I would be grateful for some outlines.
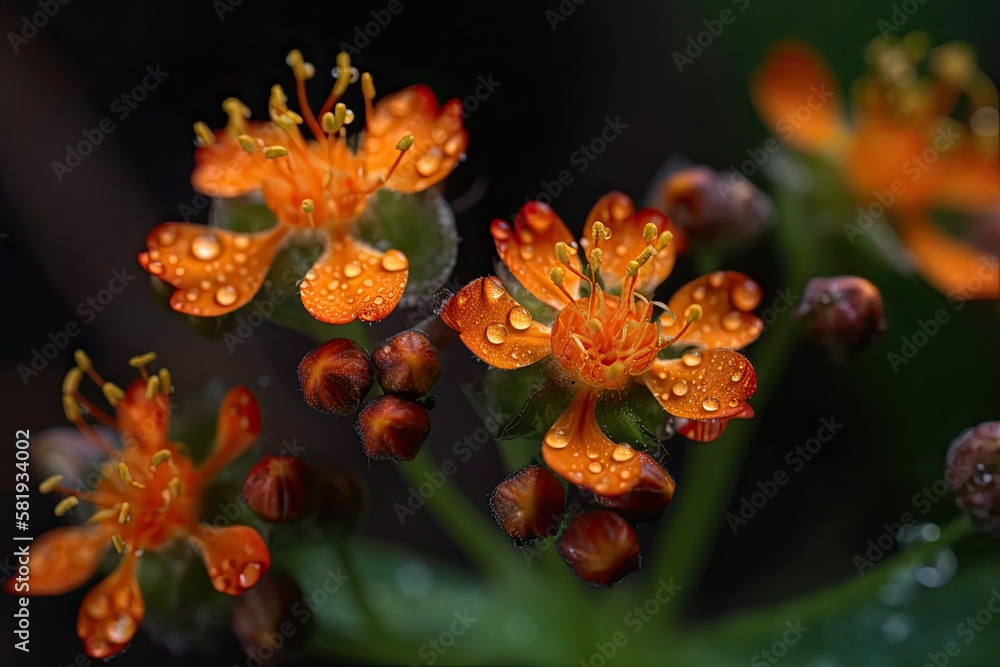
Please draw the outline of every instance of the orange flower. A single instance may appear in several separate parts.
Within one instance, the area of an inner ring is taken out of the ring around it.
[[[937,229],[928,216],[933,208],[949,208],[974,216],[1000,207],[1000,159],[997,130],[997,86],[976,66],[974,52],[966,43],[952,42],[929,51],[925,36],[914,32],[895,45],[874,39],[866,53],[871,71],[852,86],[852,125],[844,116],[835,79],[820,57],[801,43],[784,43],[775,48],[751,82],[751,96],[761,118],[798,149],[825,156],[835,162],[856,198],[886,210],[920,273],[941,293],[956,293],[962,298],[1000,298],[1000,268],[990,255]],[[960,101],[967,107],[968,121],[961,123],[949,115]],[[917,68],[926,58],[929,74],[926,78],[917,77]]]
[[[490,227],[501,259],[527,291],[559,312],[551,326],[534,320],[528,310],[514,300],[497,277],[483,277],[466,286],[448,302],[440,315],[474,354],[496,368],[517,369],[552,357],[556,372],[574,392],[572,403],[543,436],[544,461],[563,478],[604,497],[628,493],[640,480],[640,457],[628,443],[614,443],[599,429],[594,408],[603,392],[618,392],[634,381],[645,385],[668,413],[691,420],[750,418],[753,412],[745,401],[756,389],[756,375],[749,361],[729,348],[739,348],[757,338],[763,323],[749,312],[760,302],[760,288],[741,273],[717,272],[682,287],[669,302],[670,311],[684,314],[681,320],[667,312],[657,317],[648,295],[669,275],[675,261],[670,220],[652,208],[636,211],[630,198],[614,192],[599,200],[586,220],[591,238],[580,241],[590,261],[584,268],[569,230],[547,205],[535,201],[523,206],[512,227],[499,219]],[[680,358],[661,358],[659,353],[678,341],[692,347]]]
[[[400,250],[379,251],[354,237],[349,223],[364,210],[370,196],[382,187],[405,193],[420,192],[446,178],[467,147],[467,134],[462,127],[460,102],[454,99],[440,108],[432,91],[424,86],[411,86],[374,104],[375,90],[370,73],[360,75],[365,107],[365,129],[352,149],[345,132],[355,115],[339,100],[356,74],[346,53],[338,55],[337,81],[317,117],[306,99],[305,82],[315,72],[298,51],[292,51],[287,59],[294,72],[301,115],[289,109],[281,86],[272,87],[269,108],[271,122],[249,122],[249,109],[233,97],[222,104],[230,119],[225,129],[212,133],[204,123],[194,124],[199,143],[192,180],[196,189],[210,196],[228,198],[259,192],[278,220],[274,228],[258,233],[240,233],[187,223],[161,223],[147,236],[147,250],[138,256],[143,268],[176,288],[170,304],[178,312],[200,316],[220,316],[247,304],[258,290],[277,251],[290,234],[308,229],[321,233],[326,248],[299,286],[304,306],[316,319],[332,324],[383,319],[396,307],[408,279],[408,260]],[[315,138],[307,140],[298,127],[305,122]]]
[[[66,496],[55,508],[60,517],[81,502],[91,503],[96,510],[83,526],[55,528],[34,541],[26,591],[14,576],[5,581],[5,590],[20,595],[58,595],[84,584],[95,572],[110,543],[122,557],[116,569],[86,595],[78,614],[77,631],[90,657],[104,659],[121,651],[129,644],[144,616],[145,606],[134,573],[144,551],[158,551],[179,539],[187,539],[200,553],[216,590],[238,596],[253,586],[271,566],[268,548],[259,534],[250,527],[236,525],[220,528],[198,523],[202,490],[228,463],[249,449],[260,431],[260,410],[251,392],[240,386],[228,392],[220,408],[214,449],[206,460],[195,467],[183,445],[168,440],[170,377],[166,368],[151,376],[144,367],[156,358],[152,353],[133,358],[130,362],[142,375],[124,391],[96,373],[86,355],[77,351],[77,367],[69,372],[63,386],[63,402],[68,419],[110,458],[101,467],[102,478],[93,490],[75,490],[64,487],[58,474],[41,483],[41,492],[56,491]],[[84,372],[99,386],[116,414],[108,414],[84,397],[79,388]],[[121,435],[122,448],[114,449],[84,417],[85,413]]]

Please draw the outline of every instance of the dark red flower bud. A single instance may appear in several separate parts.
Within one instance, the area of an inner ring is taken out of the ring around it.
[[[946,457],[947,467],[945,477],[956,497],[956,504],[968,514],[978,529],[1000,538],[1000,422],[985,422],[975,427],[968,429],[951,443]]]
[[[711,442],[719,438],[725,431],[730,418],[725,418],[702,420],[696,420],[677,417],[673,419],[673,425],[675,432],[690,440],[697,442]]]
[[[747,179],[728,172],[718,172],[705,166],[694,166],[670,172],[659,188],[654,206],[665,212],[684,233],[694,241],[713,242],[735,240],[750,240],[762,233],[773,219],[773,206],[771,200]]]
[[[638,541],[634,530],[625,519],[611,511],[597,510],[585,512],[572,520],[557,543],[557,547],[560,554],[577,576],[586,582],[600,586],[607,586],[617,582],[629,574],[640,569],[640,559]]]
[[[317,347],[304,357],[298,366],[298,377],[306,402],[317,411],[346,416],[357,408],[372,386],[373,379],[367,352],[352,340],[342,338],[332,340]]]
[[[275,664],[286,652],[303,646],[312,630],[312,616],[305,617],[302,613],[296,614],[296,607],[302,607],[303,594],[294,579],[283,573],[271,570],[257,584],[243,595],[237,598],[232,617],[233,630],[248,658],[256,660],[261,664]],[[284,641],[277,650],[273,642],[275,636],[284,636]],[[287,632],[289,627],[294,628],[295,633]]]
[[[383,395],[367,403],[360,413],[356,425],[356,430],[361,438],[366,453],[371,459],[404,461],[412,459],[416,455],[428,436],[430,429],[430,417],[426,408],[421,404],[392,395]]]
[[[424,333],[416,330],[408,330],[394,336],[372,354],[372,358],[378,382],[386,393],[397,394],[405,398],[418,399],[428,395],[443,372],[436,349]]]
[[[881,294],[871,282],[856,276],[841,276],[825,278],[813,278],[807,283],[800,303],[794,314],[796,318],[807,321],[812,338],[828,347],[835,356],[844,357],[880,340],[887,328]]]
[[[517,472],[497,486],[490,498],[490,508],[501,529],[520,546],[551,534],[559,528],[565,512],[565,490],[558,478],[548,470],[540,466],[529,466]]]
[[[322,473],[321,480],[319,513],[325,520],[343,526],[349,531],[358,530],[367,505],[368,491],[363,476],[354,470],[337,470]]]
[[[641,463],[639,483],[630,491],[619,496],[607,497],[595,495],[595,502],[614,511],[633,524],[651,523],[661,517],[672,499],[675,487],[675,482],[668,472],[647,453],[639,451],[638,455]]]
[[[266,455],[249,471],[244,482],[243,491],[249,507],[262,519],[269,522],[293,521],[299,519],[312,509],[313,501],[313,485],[312,474],[307,465],[297,457]]]

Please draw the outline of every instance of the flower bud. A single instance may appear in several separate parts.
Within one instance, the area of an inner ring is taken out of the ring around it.
[[[306,402],[317,411],[341,415],[347,415],[356,409],[371,388],[373,380],[367,352],[352,340],[342,338],[332,340],[319,346],[307,354],[300,363],[298,369],[299,380]]]
[[[557,477],[548,470],[540,466],[529,466],[517,472],[497,486],[490,498],[490,508],[501,529],[520,546],[534,541],[556,531],[560,525],[565,511],[565,489]]]
[[[887,322],[884,316],[881,293],[871,282],[856,276],[840,276],[825,278],[813,278],[806,284],[802,298],[793,316],[807,321],[811,337],[828,347],[835,356],[843,358],[879,341],[887,328]]]
[[[595,495],[594,499],[599,504],[617,513],[634,525],[654,522],[661,517],[672,499],[675,487],[675,482],[668,472],[647,453],[638,452],[641,464],[639,482],[632,490],[619,496],[607,497]]]
[[[368,491],[363,476],[354,470],[335,470],[321,473],[321,480],[319,504],[319,512],[324,520],[343,526],[348,532],[359,529],[368,501]]]
[[[945,478],[956,497],[956,504],[968,514],[978,529],[1000,538],[1000,422],[985,422],[968,429],[952,442],[947,453],[947,466]]]
[[[360,413],[356,425],[356,430],[361,438],[366,453],[371,459],[404,461],[412,459],[426,440],[430,430],[430,417],[425,407],[421,404],[392,395],[383,395],[367,403]]]
[[[303,621],[303,614],[295,614],[296,607],[301,607],[304,596],[294,579],[283,573],[272,570],[256,585],[236,600],[232,618],[232,628],[248,659],[256,660],[260,664],[274,664],[279,661],[274,656],[282,657],[282,652],[302,647],[312,630],[312,614]],[[278,650],[272,641],[274,636],[285,636],[285,641]],[[295,629],[294,633],[286,632],[289,625]]]
[[[727,172],[717,172],[709,167],[695,166],[670,172],[660,185],[653,205],[665,213],[692,240],[710,243],[732,240],[751,240],[763,232],[773,219],[773,205],[770,199],[743,176]]]
[[[372,358],[378,383],[386,393],[397,394],[405,398],[418,399],[428,395],[443,372],[436,349],[424,333],[416,330],[408,330],[394,336],[372,354]]]
[[[621,517],[612,511],[599,510],[585,512],[572,520],[557,543],[558,552],[578,577],[586,582],[600,586],[607,586],[616,583],[627,575],[640,569],[640,559],[638,542],[634,529]]]
[[[698,420],[675,417],[672,422],[675,432],[690,440],[697,442],[711,442],[719,438],[724,433],[729,421],[729,418],[722,418],[703,420]]]
[[[311,472],[306,464],[299,458],[292,456],[265,455],[248,473],[243,484],[243,493],[247,500],[248,506],[262,519],[269,522],[295,521],[311,511],[313,502],[313,484]]]

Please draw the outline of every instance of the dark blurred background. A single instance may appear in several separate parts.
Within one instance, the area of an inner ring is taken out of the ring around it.
[[[253,388],[264,410],[263,450],[296,438],[308,459],[362,470],[372,490],[366,535],[425,548],[457,561],[461,557],[424,511],[400,528],[392,507],[405,499],[407,486],[388,465],[368,462],[357,443],[350,420],[317,415],[302,402],[293,370],[314,342],[293,332],[266,324],[232,354],[221,341],[198,336],[181,316],[160,307],[135,259],[149,230],[160,221],[184,219],[185,207],[198,208],[191,182],[193,121],[223,125],[222,98],[236,95],[264,118],[270,84],[292,85],[284,55],[298,47],[317,68],[311,99],[320,102],[337,50],[388,3],[119,1],[55,3],[59,11],[25,43],[0,45],[0,211],[0,278],[3,282],[2,371],[4,433],[63,425],[59,388],[75,347],[86,348],[106,375],[125,381],[127,357],[153,348],[172,371],[180,399],[216,376]],[[469,156],[446,182],[446,197],[456,203],[461,246],[453,285],[490,272],[495,255],[487,227],[494,217],[506,217],[569,169],[573,179],[552,205],[575,232],[598,197],[615,188],[642,200],[653,176],[672,155],[726,169],[769,136],[747,101],[747,78],[775,39],[805,39],[829,60],[843,86],[863,68],[861,49],[893,11],[891,2],[806,3],[783,0],[660,2],[561,1],[574,12],[555,21],[559,1],[476,3],[400,0],[402,9],[352,60],[373,74],[381,95],[417,82],[429,84],[441,99],[473,97],[483,78],[496,89],[468,106]],[[833,416],[846,426],[748,527],[734,535],[725,525],[692,611],[708,617],[752,601],[765,602],[854,574],[851,556],[912,506],[911,496],[940,477],[946,443],[967,426],[998,416],[996,305],[968,304],[914,362],[894,374],[885,357],[945,300],[918,280],[880,267],[891,329],[884,343],[850,366],[833,365],[822,350],[803,346],[768,408],[758,412],[759,427],[733,503],[783,467],[786,452],[814,435],[822,418]],[[928,30],[936,41],[962,37],[976,48],[985,71],[1000,77],[997,3],[925,1],[902,28]],[[442,454],[481,425],[460,388],[484,369],[459,345],[446,350],[430,448]],[[34,603],[33,665],[68,664],[79,652],[73,628],[82,591]],[[727,267],[742,270],[762,283],[766,306],[786,284],[766,237],[755,249],[727,258]],[[492,445],[461,470],[455,481],[481,508],[504,471]],[[79,322],[83,332],[25,387],[16,369],[70,321]],[[672,55],[728,7],[738,18],[680,73]],[[51,165],[107,116],[116,126],[81,164],[58,180]],[[135,277],[91,323],[80,316],[77,305],[107,286],[115,269]],[[571,154],[600,134],[608,119],[619,119],[625,129],[583,172]],[[111,105],[144,78],[147,66],[169,74],[122,120]],[[4,0],[0,13],[6,43],[39,8],[39,3]],[[164,664],[166,653],[141,632],[122,664]],[[841,242],[826,254],[829,271],[859,270]],[[198,659],[209,665],[240,658],[234,639]],[[405,313],[372,328],[378,340],[407,325]],[[45,498],[33,502],[34,531],[52,523]],[[667,466],[684,485],[683,448],[672,446]],[[942,522],[955,513],[947,498],[921,518]],[[668,290],[696,275],[688,258],[680,262]],[[0,485],[9,499],[11,475],[4,473]],[[207,221],[202,209],[191,220]]]

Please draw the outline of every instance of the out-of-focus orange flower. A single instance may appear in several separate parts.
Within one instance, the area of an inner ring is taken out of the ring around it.
[[[158,551],[177,540],[186,538],[200,553],[216,590],[236,596],[251,588],[270,567],[269,550],[258,532],[246,526],[215,527],[198,523],[202,489],[231,461],[251,447],[260,430],[260,410],[251,392],[240,386],[229,391],[220,407],[214,448],[208,458],[196,467],[182,445],[168,441],[170,377],[165,368],[152,375],[145,368],[156,357],[152,353],[133,358],[130,363],[142,376],[125,390],[101,378],[85,354],[77,352],[77,367],[69,372],[63,386],[63,401],[67,417],[109,458],[101,467],[102,480],[91,490],[74,490],[62,485],[62,476],[53,476],[40,484],[41,492],[57,492],[66,496],[56,507],[56,515],[62,515],[84,501],[96,509],[85,525],[52,529],[33,542],[27,591],[17,587],[17,577],[7,579],[5,590],[20,595],[58,595],[82,585],[95,573],[109,544],[123,557],[116,569],[85,596],[78,614],[77,631],[90,658],[104,659],[121,651],[129,644],[143,618],[146,608],[134,573],[145,551]],[[79,386],[85,373],[98,385],[115,412],[108,414],[84,396]],[[112,447],[83,415],[120,434],[122,448]]]
[[[499,279],[492,276],[477,279],[458,292],[440,313],[471,351],[495,368],[517,369],[551,357],[559,374],[575,395],[570,405],[543,438],[543,458],[554,471],[571,482],[602,496],[618,496],[634,488],[641,478],[641,459],[628,443],[613,443],[600,429],[594,412],[601,393],[621,391],[631,382],[644,383],[667,413],[693,420],[748,418],[754,414],[746,401],[756,389],[756,373],[747,359],[731,350],[752,342],[762,330],[762,322],[749,312],[760,303],[760,287],[737,272],[717,272],[684,285],[669,302],[670,311],[658,316],[649,296],[673,268],[672,224],[664,214],[652,208],[636,211],[629,197],[613,192],[598,200],[585,225],[591,235],[580,242],[588,254],[588,266],[582,265],[572,236],[562,221],[543,203],[531,202],[522,207],[512,226],[498,219],[490,227],[501,259],[527,291],[559,312],[551,327],[539,322],[507,292]],[[692,347],[680,358],[664,359],[658,353],[679,341]]]
[[[144,269],[175,287],[170,306],[188,315],[218,316],[244,306],[258,290],[277,251],[291,233],[313,229],[324,236],[325,250],[300,285],[302,302],[315,319],[334,324],[382,319],[396,307],[408,279],[408,259],[397,249],[380,252],[352,235],[349,222],[364,210],[370,196],[382,187],[407,194],[422,191],[446,178],[468,146],[459,100],[452,100],[440,108],[433,92],[425,86],[412,86],[372,104],[376,92],[369,72],[360,77],[365,106],[365,129],[352,149],[345,131],[356,115],[339,100],[356,74],[346,53],[339,54],[336,85],[317,115],[312,112],[306,96],[305,83],[315,71],[296,50],[287,59],[295,76],[301,115],[289,109],[281,86],[272,86],[269,106],[270,122],[249,122],[249,109],[233,97],[222,104],[230,119],[224,129],[212,133],[204,123],[194,124],[199,143],[192,180],[196,189],[210,196],[226,198],[259,192],[279,222],[271,229],[257,233],[238,233],[200,225],[170,222],[159,225],[147,236],[147,250],[138,257]],[[315,138],[307,139],[299,129],[305,123]]]
[[[911,255],[917,269],[937,290],[964,298],[1000,298],[1000,269],[995,257],[938,229],[929,218],[933,208],[946,208],[977,216],[1000,205],[1000,156],[998,152],[997,87],[976,65],[974,51],[964,42],[950,42],[930,51],[926,35],[913,32],[896,45],[876,38],[866,52],[870,72],[853,83],[850,123],[844,115],[835,79],[821,58],[802,43],[785,43],[775,47],[751,82],[752,99],[761,118],[787,143],[806,152],[823,155],[835,162],[856,198],[885,210]],[[961,123],[950,115],[959,103],[966,108],[967,120]],[[918,69],[926,60],[928,76],[918,76]]]

